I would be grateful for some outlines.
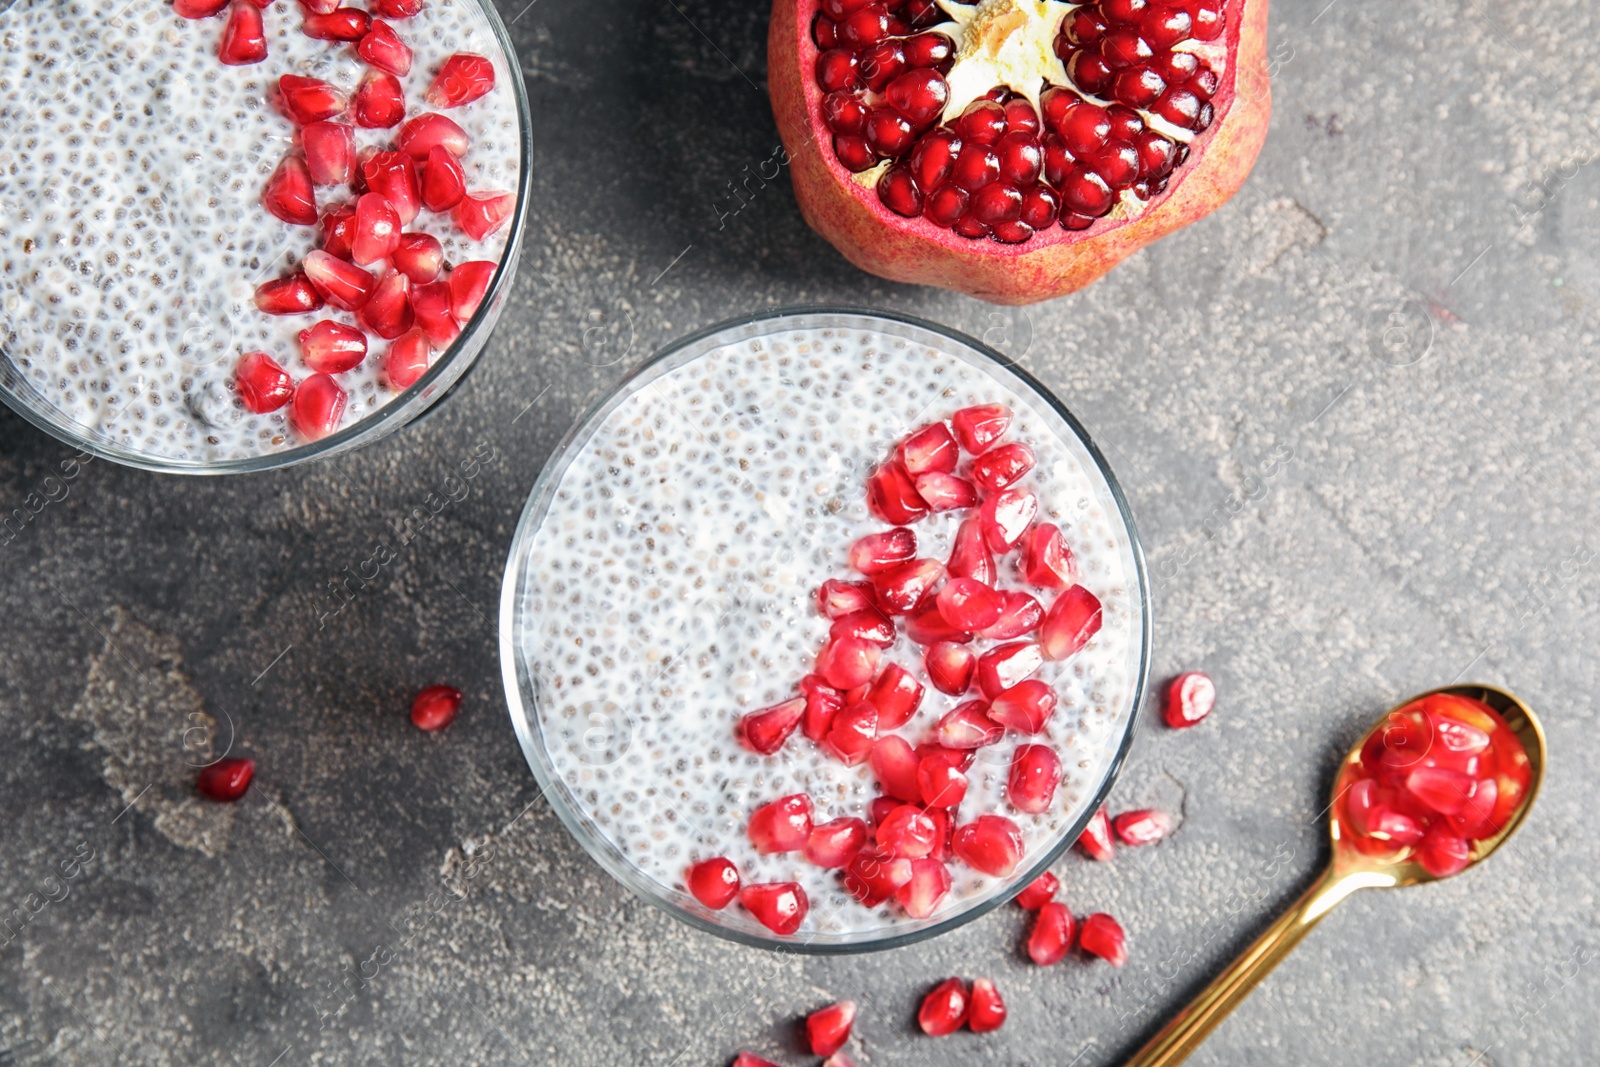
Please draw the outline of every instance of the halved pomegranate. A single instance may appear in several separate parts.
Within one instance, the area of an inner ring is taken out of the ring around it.
[[[1083,288],[1134,251],[1212,211],[1241,187],[1264,140],[1271,106],[1264,53],[1268,0],[1100,0],[1077,6],[1033,0],[909,0],[774,0],[769,36],[769,89],[802,212],[809,224],[859,267],[889,279],[939,286],[1000,303],[1030,303]]]

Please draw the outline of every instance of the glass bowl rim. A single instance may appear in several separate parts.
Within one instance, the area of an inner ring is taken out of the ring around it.
[[[1153,606],[1146,559],[1135,521],[1122,487],[1087,429],[1044,384],[996,349],[960,331],[911,314],[844,304],[803,304],[772,308],[724,320],[669,342],[633,368],[584,410],[550,453],[532,487],[514,530],[502,584],[498,625],[499,658],[510,718],[524,757],[547,804],[586,854],[625,889],[682,922],[735,943],[782,953],[811,956],[849,955],[886,950],[919,943],[973,921],[1010,901],[1069,849],[1105,802],[1129,755],[1138,727],[1150,673],[1153,639]],[[552,478],[568,469],[576,440],[606,408],[656,365],[713,337],[765,322],[780,330],[784,321],[817,315],[857,317],[918,328],[966,346],[1014,376],[1069,426],[1089,455],[1099,476],[1105,481],[1125,529],[1137,579],[1139,663],[1134,681],[1129,718],[1100,784],[1083,813],[1033,864],[1013,876],[1009,885],[981,902],[926,925],[860,941],[814,941],[801,936],[764,935],[723,925],[682,905],[667,895],[670,890],[636,871],[568,800],[565,785],[550,765],[532,718],[532,695],[524,704],[521,664],[516,641],[516,608],[523,571],[519,561],[536,512]]]
[[[492,35],[512,75],[509,83],[518,114],[519,170],[516,207],[510,220],[507,242],[480,305],[447,350],[417,381],[365,418],[326,437],[279,451],[232,459],[193,461],[166,458],[116,445],[75,430],[71,424],[55,420],[2,379],[17,373],[8,366],[0,377],[0,402],[38,429],[81,452],[128,467],[157,473],[206,476],[275,470],[337,455],[380,440],[426,413],[439,404],[478,359],[489,337],[474,345],[480,333],[490,334],[498,321],[505,292],[514,281],[525,225],[532,201],[532,125],[531,110],[519,56],[493,0],[461,0],[475,4],[486,17]],[[442,382],[437,396],[427,394]],[[470,362],[460,365],[467,352],[471,353]]]

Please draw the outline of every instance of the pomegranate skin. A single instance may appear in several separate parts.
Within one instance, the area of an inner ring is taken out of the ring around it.
[[[768,38],[768,77],[775,118],[788,156],[797,202],[807,223],[859,268],[887,279],[955,290],[997,304],[1023,306],[1083,289],[1142,247],[1198,220],[1227,201],[1244,183],[1266,137],[1271,107],[1265,48],[1268,0],[1236,0],[1228,5],[1222,39],[1226,43],[1227,67],[1211,101],[1216,116],[1208,129],[1191,142],[1191,159],[1174,173],[1169,188],[1136,217],[1102,219],[1085,231],[1069,231],[1053,224],[1018,246],[963,237],[918,218],[901,218],[882,205],[873,184],[860,182],[833,157],[830,137],[820,121],[821,90],[812,74],[819,51],[809,30],[822,0],[774,0]]]

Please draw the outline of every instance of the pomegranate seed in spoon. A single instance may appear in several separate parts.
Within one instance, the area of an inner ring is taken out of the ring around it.
[[[444,61],[424,97],[430,105],[440,108],[452,108],[464,105],[481,98],[493,89],[496,80],[493,65],[486,57],[472,53],[456,53]]]
[[[406,113],[403,90],[399,81],[394,75],[382,70],[372,69],[363,77],[352,102],[352,111],[357,125],[364,128],[385,129],[399,125]]]
[[[1057,698],[1053,690],[1044,682],[1031,679],[1017,684],[999,694],[990,703],[989,717],[1004,727],[1025,734],[1040,733],[1056,708]]]
[[[234,802],[241,798],[253,780],[255,761],[248,758],[227,758],[216,761],[201,770],[196,783],[197,790],[208,799],[219,802]]]
[[[740,886],[740,875],[732,862],[722,857],[716,857],[695,863],[686,873],[686,880],[690,893],[703,905],[714,910],[719,910],[727,906],[738,894]]]
[[[1124,845],[1137,846],[1154,843],[1166,837],[1172,829],[1172,818],[1165,812],[1153,809],[1141,809],[1120,814],[1111,821],[1117,837]]]
[[[313,39],[353,42],[361,40],[370,30],[370,17],[366,12],[356,8],[342,7],[326,14],[308,13],[303,19],[302,32]]]
[[[367,33],[358,44],[357,52],[368,64],[390,74],[402,77],[409,73],[413,59],[413,52],[401,39],[391,26],[380,19],[373,19]]]
[[[441,272],[444,259],[443,249],[438,239],[428,233],[401,233],[391,257],[394,266],[412,282],[419,284],[435,282]],[[442,307],[445,314],[449,314],[448,286],[440,282],[444,296]]]
[[[1047,903],[1053,901],[1060,888],[1059,880],[1051,872],[1047,871],[1040,875],[1015,897],[1018,905],[1026,910],[1037,910]]]
[[[421,196],[423,204],[431,211],[442,213],[451,210],[459,204],[465,195],[465,173],[456,157],[441,145],[435,145],[428,152],[424,163],[420,164]]]
[[[285,73],[278,80],[278,96],[285,114],[298,126],[329,120],[343,113],[349,105],[345,94],[327,82],[316,78]]]
[[[1023,842],[1021,832],[1011,820],[999,815],[985,814],[955,830],[952,839],[952,847],[956,857],[975,869],[997,877],[1007,877],[1014,871],[1022,856]]]
[[[955,441],[947,427],[942,423],[934,423],[917,431],[907,438],[899,448],[899,458],[908,474],[917,475],[933,472],[949,474],[955,470],[959,459],[959,452]]]
[[[857,1012],[856,1002],[844,1000],[813,1012],[805,1021],[805,1028],[808,1044],[812,1053],[819,1056],[828,1056],[838,1051],[848,1040]]]
[[[331,320],[322,320],[299,334],[303,363],[313,371],[328,374],[341,373],[359,365],[367,355],[367,338],[360,330]]]
[[[450,725],[458,714],[463,698],[461,690],[445,685],[435,685],[424,688],[413,699],[410,716],[414,725],[425,731],[437,731]]]
[[[1079,936],[1079,944],[1086,951],[1105,960],[1116,967],[1121,967],[1126,962],[1127,956],[1124,931],[1114,918],[1104,913],[1096,913],[1084,918]]]
[[[1022,573],[1025,580],[1039,588],[1062,589],[1073,586],[1077,579],[1076,559],[1055,524],[1041,523],[1029,530],[1022,541]]]
[[[949,978],[937,986],[926,995],[919,1010],[918,1023],[923,1032],[931,1036],[945,1036],[958,1030],[966,1021],[969,1009],[967,989],[959,978]]]
[[[999,992],[991,980],[985,979],[976,979],[972,984],[970,1000],[970,1008],[967,1023],[970,1030],[976,1033],[991,1032],[1000,1029],[1006,1020],[1007,1009]]]
[[[895,892],[895,899],[908,916],[914,919],[924,919],[930,917],[951,888],[952,880],[946,864],[930,856],[911,860],[912,874],[910,879]]]
[[[862,819],[851,817],[845,817],[814,825],[804,847],[805,858],[811,863],[824,868],[843,868],[865,844],[868,836],[868,827]]]
[[[1075,844],[1079,850],[1090,859],[1105,862],[1113,859],[1114,847],[1109,820],[1103,805],[1091,818]]]
[[[769,755],[778,751],[798,726],[804,713],[806,703],[804,698],[795,698],[768,708],[746,714],[740,719],[736,729],[738,739],[747,747],[758,753]]]
[[[491,191],[475,194],[467,193],[453,209],[452,217],[458,229],[475,241],[482,241],[503,227],[510,218],[515,208],[515,195],[508,193]]]
[[[318,224],[318,217],[312,179],[305,160],[297,154],[289,154],[283,158],[268,180],[262,194],[262,203],[269,213],[290,225],[311,226]]]
[[[327,374],[315,373],[300,382],[293,398],[290,418],[296,429],[309,440],[319,440],[337,429],[347,403],[347,393]]]
[[[1000,405],[984,405],[961,409],[953,415],[951,421],[955,434],[961,445],[968,453],[977,456],[984,452],[1008,430],[1012,417],[1010,410]]]
[[[260,10],[247,0],[235,0],[231,9],[221,37],[218,54],[220,62],[226,65],[248,65],[261,62],[267,58],[268,50],[263,17]]]
[[[1059,594],[1047,612],[1039,630],[1039,644],[1046,659],[1064,660],[1081,650],[1100,629],[1102,622],[1102,606],[1098,598],[1083,586],[1075,585]]]
[[[1015,483],[1033,469],[1036,461],[1033,451],[1026,444],[1013,443],[993,447],[973,461],[971,472],[973,481],[985,492],[992,493],[1005,489]]]
[[[790,935],[799,928],[809,909],[809,901],[802,887],[793,882],[746,885],[739,891],[740,904],[766,927],[781,935]]]
[[[384,374],[391,387],[398,390],[407,388],[421,378],[428,369],[431,348],[427,335],[420,329],[413,329],[392,342],[384,357],[383,366]]]
[[[748,820],[747,833],[758,853],[767,854],[796,851],[804,848],[812,830],[812,803],[809,796],[803,793],[786,796],[757,808]]]
[[[865,536],[855,542],[850,548],[849,557],[851,566],[861,574],[870,576],[890,570],[900,564],[915,558],[917,544],[914,532],[904,527],[898,527],[890,530]]]
[[[1199,672],[1186,672],[1176,677],[1168,687],[1164,717],[1168,726],[1174,728],[1184,728],[1195,725],[1204,720],[1214,708],[1216,696],[1215,685],[1206,674]]]
[[[280,409],[292,400],[294,393],[294,384],[288,373],[265,352],[249,352],[242,357],[236,369],[236,387],[241,400],[248,409],[257,414],[263,414]]]
[[[1059,757],[1050,746],[1035,744],[1019,745],[1014,753],[1008,779],[1007,798],[1011,805],[1020,811],[1031,814],[1043,814],[1052,806],[1056,790],[1062,778],[1062,769]]]
[[[1055,901],[1049,901],[1040,906],[1027,942],[1027,952],[1033,962],[1042,966],[1049,966],[1059,962],[1071,948],[1074,931],[1074,920],[1065,905]]]

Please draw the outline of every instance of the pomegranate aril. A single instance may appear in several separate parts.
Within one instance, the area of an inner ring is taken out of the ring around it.
[[[317,225],[318,217],[312,180],[304,158],[296,154],[285,155],[269,178],[261,197],[263,206],[274,216],[289,224],[306,226]]]
[[[452,120],[438,113],[428,112],[404,122],[396,139],[398,149],[416,160],[426,159],[434,147],[442,147],[458,158],[464,156],[470,147],[470,139],[464,130]]]
[[[332,320],[322,320],[299,334],[303,363],[313,371],[328,374],[342,373],[360,364],[367,354],[367,338],[360,330]]]
[[[795,698],[776,705],[748,713],[740,718],[736,728],[736,734],[741,743],[756,752],[769,755],[779,750],[798,726],[805,709],[805,698]]]
[[[398,390],[407,388],[419,380],[428,369],[431,345],[426,333],[418,327],[409,331],[393,341],[385,355],[383,363],[384,374],[390,386]]]
[[[424,5],[424,0],[371,0],[371,7],[374,12],[386,18],[397,19],[409,18],[420,12]]]
[[[368,32],[357,45],[357,53],[371,66],[397,76],[404,76],[409,73],[413,59],[412,51],[386,22],[375,18],[370,24]]]
[[[924,427],[913,433],[897,447],[897,456],[899,463],[908,474],[915,475],[932,472],[949,473],[954,471],[959,458],[958,448],[947,427],[941,422]]]
[[[943,617],[956,629],[964,631],[977,631],[985,629],[999,620],[1003,607],[1002,599],[989,585],[975,579],[963,577],[951,577],[937,594],[936,602]]]
[[[1096,96],[1106,96],[1115,76],[1114,72],[1104,59],[1097,44],[1073,56],[1067,63],[1068,74],[1076,86],[1084,92]]]
[[[800,927],[809,909],[809,901],[803,888],[796,882],[745,885],[739,892],[739,899],[742,906],[767,928],[780,935],[790,935]]]
[[[1040,875],[1016,896],[1016,903],[1025,910],[1037,910],[1053,900],[1059,891],[1060,885],[1059,881],[1051,872],[1047,871]]]
[[[464,327],[475,314],[499,265],[490,261],[470,261],[454,267],[449,276],[453,315]]]
[[[347,394],[330,376],[315,372],[297,385],[290,410],[290,420],[298,431],[309,440],[318,440],[338,429],[347,401]]]
[[[868,828],[865,822],[858,818],[846,817],[813,826],[804,847],[805,858],[812,864],[826,868],[843,868],[861,849],[867,840]]]
[[[989,714],[994,721],[1007,728],[1025,734],[1040,733],[1055,710],[1057,697],[1049,685],[1039,680],[1031,679],[1019,683],[998,694],[991,700]]]
[[[740,877],[734,864],[726,858],[717,857],[701,861],[691,866],[686,873],[686,883],[690,892],[701,904],[713,910],[719,910],[727,906],[738,894],[740,887]]]
[[[1430,829],[1416,849],[1414,858],[1427,872],[1437,878],[1444,878],[1458,873],[1469,865],[1471,857],[1470,843],[1462,837],[1447,831],[1442,827],[1435,827]]]
[[[200,771],[196,783],[197,791],[206,798],[218,802],[234,802],[242,797],[253,780],[255,760],[247,758],[224,758],[208,765]]]
[[[244,354],[236,368],[235,382],[237,391],[245,407],[255,414],[263,414],[280,409],[292,400],[294,393],[294,383],[286,371],[265,352],[250,352]]]
[[[996,181],[1000,173],[1000,158],[993,147],[968,139],[963,144],[955,160],[951,173],[951,182],[970,194]]]
[[[895,526],[905,525],[918,521],[928,513],[928,506],[917,494],[910,474],[899,460],[895,459],[879,466],[867,480],[867,500],[869,511],[876,517]]]
[[[876,846],[892,855],[912,859],[924,858],[931,852],[935,844],[937,829],[932,820],[917,804],[906,803],[891,811],[877,826],[875,836]]]
[[[997,815],[987,814],[979,816],[973,821],[957,828],[953,833],[952,846],[955,856],[974,869],[996,877],[1007,877],[1014,871],[1022,856],[1023,842],[1021,831],[1010,819]]]
[[[950,92],[945,77],[929,67],[909,70],[889,81],[884,91],[887,102],[914,126],[923,127],[935,121],[949,101]]]
[[[868,144],[880,158],[895,158],[907,151],[915,141],[915,129],[908,119],[888,107],[869,108],[864,131],[864,135]]]
[[[851,566],[860,573],[871,576],[888,570],[915,557],[917,544],[914,532],[906,527],[898,527],[887,531],[866,535],[855,542],[850,548],[849,559]]]
[[[989,640],[1008,641],[1035,631],[1040,624],[1044,613],[1037,600],[1028,594],[1018,591],[1001,591],[1002,613],[996,623],[980,632],[979,636]]]
[[[836,689],[847,690],[870,682],[876,672],[881,653],[878,644],[861,639],[849,637],[827,643],[818,655],[816,670],[825,682]]]
[[[1061,193],[1064,205],[1076,213],[1092,218],[1097,218],[1109,210],[1113,202],[1114,194],[1109,185],[1096,171],[1080,164],[1074,167],[1062,184]]]
[[[951,888],[952,881],[947,866],[939,859],[930,856],[911,860],[912,877],[896,891],[895,898],[907,915],[914,919],[924,919],[930,917]]]
[[[1435,766],[1421,766],[1411,771],[1405,778],[1404,789],[1429,808],[1443,815],[1458,814],[1473,799],[1477,783],[1471,775]]]
[[[451,725],[457,716],[464,696],[459,689],[446,685],[433,685],[425,688],[416,694],[411,705],[410,718],[414,725],[425,731],[436,731]]]
[[[322,218],[321,222],[323,250],[340,259],[349,260],[353,254],[353,246],[356,212],[353,205],[331,205]]]
[[[821,1009],[809,1015],[805,1023],[807,1042],[812,1053],[819,1056],[829,1056],[838,1051],[848,1041],[853,1023],[857,1013],[857,1006],[854,1001],[844,1000]]]
[[[858,173],[874,166],[877,161],[876,155],[864,136],[856,134],[837,134],[833,141],[835,154],[839,160],[848,170]]]
[[[890,38],[873,46],[859,55],[858,74],[869,91],[880,94],[890,82],[906,70],[905,56],[900,41]]]
[[[1075,585],[1059,594],[1047,612],[1039,630],[1039,643],[1045,658],[1052,660],[1064,660],[1080,651],[1099,630],[1102,623],[1102,606],[1100,600],[1082,585]]]
[[[930,596],[934,587],[945,575],[944,565],[932,559],[915,559],[895,566],[872,576],[871,581],[879,607],[886,613],[894,615],[906,615],[920,607]]]
[[[370,70],[363,79],[355,95],[352,108],[357,125],[366,128],[390,128],[396,126],[403,120],[406,111],[402,88],[398,79],[392,74],[379,70]]]
[[[267,57],[268,49],[263,18],[260,9],[248,0],[234,0],[220,39],[218,55],[220,62],[226,65],[248,65],[261,62]]]
[[[1018,746],[1013,756],[1008,779],[1007,797],[1011,805],[1018,810],[1030,814],[1041,814],[1049,810],[1062,777],[1062,769],[1059,757],[1053,749],[1045,745],[1027,744]]]
[[[894,644],[896,637],[895,627],[891,619],[874,607],[851,615],[843,616],[833,622],[829,632],[829,639],[834,641],[844,638],[859,638],[887,648]]]
[[[402,233],[390,255],[394,267],[414,283],[428,283],[436,280],[443,266],[443,249],[437,238],[425,233]],[[448,296],[444,306],[448,312]]]
[[[1139,846],[1154,843],[1164,838],[1171,832],[1173,825],[1171,817],[1168,813],[1154,809],[1140,809],[1119,814],[1111,821],[1117,837],[1124,845]]]
[[[873,609],[875,605],[870,585],[864,582],[848,582],[837,579],[826,579],[818,591],[818,605],[822,613],[830,619],[836,619],[862,611]]]
[[[913,68],[933,68],[944,74],[953,62],[955,50],[954,42],[943,33],[922,33],[905,39],[903,43],[903,54],[907,66]]]
[[[330,119],[343,113],[349,105],[345,94],[329,83],[320,79],[286,73],[278,79],[278,92],[284,112],[296,124],[302,126]]]
[[[847,865],[843,883],[845,889],[860,902],[870,907],[882,903],[910,880],[913,874],[911,861],[903,857],[896,857],[875,849],[863,848]]]
[[[967,792],[968,780],[964,770],[940,753],[924,756],[918,763],[918,783],[921,802],[929,809],[953,809],[959,806]]]
[[[198,19],[210,17],[219,13],[227,4],[228,0],[174,0],[173,7],[174,12],[181,17],[189,19]]]
[[[863,50],[889,36],[891,28],[889,15],[883,7],[874,4],[855,12],[839,21],[837,28],[840,42],[856,50]]]
[[[858,95],[846,92],[834,92],[826,95],[822,102],[822,112],[825,123],[832,132],[840,134],[859,134],[864,130],[867,113],[867,108]]]
[[[1064,589],[1075,584],[1077,576],[1076,558],[1055,524],[1041,523],[1029,530],[1021,544],[1021,569],[1023,577],[1032,585],[1043,588]]]
[[[1203,102],[1191,91],[1181,86],[1172,88],[1162,95],[1150,109],[1155,114],[1176,126],[1187,129],[1195,129],[1202,128],[1199,119]]]
[[[972,196],[970,210],[974,218],[990,227],[1013,221],[1020,216],[1022,205],[1022,194],[1017,188],[1002,181],[997,181],[977,190]]]
[[[385,198],[375,193],[366,193],[357,200],[355,222],[352,234],[351,252],[353,263],[368,266],[389,258],[399,247],[401,236],[401,225],[398,214]],[[396,336],[404,329],[383,336],[389,337]]]
[[[351,42],[358,41],[366,35],[370,28],[370,17],[366,12],[355,8],[343,7],[326,14],[307,13],[302,23],[302,33],[315,39]]]
[[[969,996],[965,984],[958,978],[949,978],[938,985],[926,995],[919,1009],[918,1022],[924,1033],[930,1036],[945,1036],[955,1032],[966,1022],[969,1012]]]
[[[324,301],[320,293],[304,274],[298,273],[288,277],[265,282],[256,289],[254,300],[258,309],[267,314],[275,315],[300,314],[314,312],[324,306]]]
[[[980,455],[1006,433],[1012,421],[1012,412],[1000,405],[981,405],[958,410],[951,418],[951,424],[956,438],[964,450],[975,456]]]
[[[440,68],[425,95],[426,100],[432,107],[451,108],[465,105],[481,98],[494,88],[495,74],[492,62],[484,56],[472,53],[456,53],[447,58]]]
[[[1013,488],[1004,490],[987,498],[980,507],[979,518],[985,542],[989,548],[998,553],[1006,552],[1021,538],[1037,514],[1039,506],[1037,499],[1032,493]]]
[[[1079,850],[1089,858],[1103,862],[1109,861],[1114,856],[1114,848],[1109,819],[1103,805],[1091,818],[1075,843]]]
[[[963,143],[952,130],[941,127],[930,131],[919,139],[909,158],[910,171],[923,192],[936,189],[950,177]],[[928,470],[954,471],[956,457],[955,446],[948,429],[941,423],[923,429],[919,434],[940,431],[940,440],[950,440],[950,465],[922,468]],[[921,473],[921,470],[913,469],[911,473]]]
[[[1003,728],[987,716],[988,705],[985,701],[973,700],[959,705],[940,719],[935,728],[935,738],[941,746],[951,749],[972,749],[989,745],[999,741],[1003,735]]]
[[[1215,707],[1216,691],[1213,681],[1203,672],[1186,672],[1173,679],[1167,690],[1164,717],[1168,727],[1183,728],[1195,725],[1205,719]]]
[[[1119,968],[1126,962],[1127,956],[1124,931],[1114,918],[1104,913],[1096,913],[1084,918],[1079,935],[1079,945],[1083,950],[1103,959]]]
[[[1074,932],[1074,920],[1066,906],[1056,901],[1049,901],[1040,906],[1027,942],[1027,952],[1033,962],[1042,966],[1049,966],[1059,962],[1071,948]]]
[[[312,184],[319,186],[345,185],[350,181],[354,172],[355,150],[354,130],[349,126],[339,123],[321,121],[306,125],[301,132],[301,141],[307,168]]]
[[[767,854],[790,852],[804,848],[812,830],[812,802],[807,794],[793,794],[771,802],[756,809],[748,820],[747,835],[758,853]]]
[[[993,558],[985,541],[982,523],[980,519],[966,519],[959,526],[953,543],[952,552],[947,565],[947,572],[954,578],[967,578],[992,587],[996,582],[998,574]]]
[[[453,218],[457,228],[475,241],[482,241],[503,227],[510,218],[515,208],[516,198],[512,193],[487,192],[464,195],[453,211]]]
[[[971,640],[972,635],[952,628],[939,612],[936,604],[930,603],[908,616],[905,621],[906,636],[917,645],[929,646],[942,642],[964,643]]]
[[[361,172],[369,191],[382,197],[394,208],[402,226],[409,225],[419,213],[421,202],[415,165],[409,157],[399,152],[376,152],[362,163]]]
[[[816,82],[826,92],[851,92],[864,87],[859,70],[859,61],[855,53],[845,48],[833,48],[819,54],[815,66]]]
[[[919,803],[921,798],[920,786],[917,777],[918,759],[908,742],[896,735],[887,735],[878,738],[873,745],[870,755],[870,764],[875,777],[886,794],[904,803]]]
[[[962,509],[974,506],[978,503],[977,491],[971,483],[953,475],[940,472],[929,472],[915,476],[915,486],[918,494],[934,513]]]
[[[1022,243],[1032,237],[1035,231],[1033,227],[1019,219],[995,223],[992,228],[991,235],[994,239],[1003,243],[1014,244]]]
[[[952,226],[963,217],[969,203],[969,196],[965,189],[952,183],[946,183],[937,188],[925,202],[923,213],[923,217],[936,225],[947,228]]]
[[[873,749],[877,728],[877,709],[868,701],[858,701],[845,707],[836,714],[821,744],[823,749],[848,765],[858,765],[867,760]],[[875,651],[877,646],[869,646]]]
[[[1223,17],[1220,3],[1203,3],[1195,4],[1190,10],[1193,20],[1191,35],[1195,39],[1201,41],[1211,41],[1220,36],[1223,30]]]
[[[393,340],[412,329],[414,317],[409,301],[410,283],[404,274],[390,269],[374,286],[369,297],[357,313],[357,319],[366,330],[387,340]]]
[[[835,21],[825,15],[819,14],[813,24],[813,39],[819,50],[826,50],[836,47],[838,43],[837,29]]]
[[[799,684],[805,704],[801,728],[806,737],[819,743],[826,735],[843,704],[840,692],[827,684],[817,675],[812,674],[802,678]]]
[[[909,721],[919,707],[924,694],[923,686],[907,671],[897,664],[888,664],[871,686],[867,698],[878,711],[878,730],[883,731],[896,729]]]
[[[340,8],[340,0],[299,0],[299,6],[306,12],[316,14],[328,14]]]
[[[376,284],[376,280],[371,273],[354,264],[337,258],[321,249],[308,252],[302,265],[307,278],[328,303],[344,311],[357,311],[367,302]]]
[[[924,668],[932,684],[943,693],[954,696],[963,695],[969,688],[977,666],[977,659],[973,652],[961,644],[949,641],[941,641],[928,646],[924,656]]]
[[[451,297],[448,283],[445,279],[421,284],[413,284],[409,298],[416,327],[423,331],[432,345],[442,350],[450,344],[459,336],[460,328],[451,311]],[[398,268],[398,252],[395,261]]]
[[[969,212],[955,223],[952,227],[953,231],[962,236],[971,239],[976,239],[990,236],[990,227]]]

